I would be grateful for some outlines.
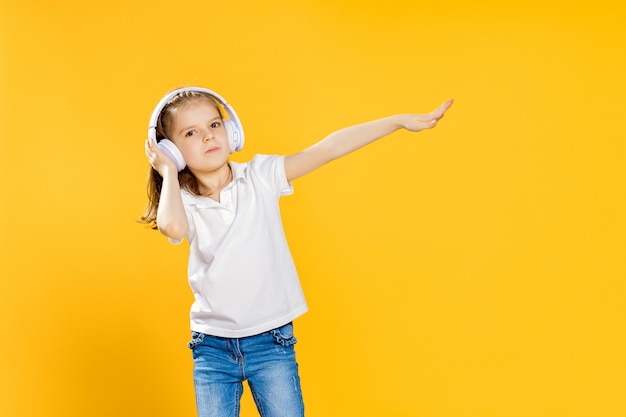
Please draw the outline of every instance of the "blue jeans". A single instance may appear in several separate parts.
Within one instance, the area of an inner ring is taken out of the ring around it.
[[[192,338],[188,346],[192,350],[194,365],[193,371],[198,417],[239,417],[240,401],[243,390],[243,381],[247,380],[259,413],[263,417],[300,417],[304,415],[304,408],[294,347],[296,340],[293,334],[293,325],[291,323],[259,335],[241,338],[227,338],[212,336],[192,331]]]

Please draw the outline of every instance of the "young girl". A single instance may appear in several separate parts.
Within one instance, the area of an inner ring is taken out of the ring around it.
[[[188,279],[195,298],[190,312],[192,339],[189,344],[194,360],[194,380],[199,417],[238,416],[243,381],[247,380],[260,415],[266,417],[293,417],[305,415],[294,348],[293,320],[307,311],[307,307],[282,227],[278,198],[293,193],[292,181],[335,159],[342,157],[399,129],[416,132],[434,127],[452,103],[450,99],[432,112],[422,115],[400,114],[341,129],[305,150],[289,156],[257,155],[247,163],[229,162],[229,154],[243,146],[243,130],[233,109],[217,93],[198,87],[177,90],[165,96],[154,110],[145,151],[152,168],[149,184],[149,205],[141,221],[157,229],[176,245],[186,237],[190,245]]]

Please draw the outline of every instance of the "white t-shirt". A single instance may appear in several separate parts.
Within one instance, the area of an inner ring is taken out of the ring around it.
[[[181,194],[189,224],[188,240],[190,247],[188,270],[189,282],[195,298],[190,314],[192,330],[211,335],[225,337],[244,337],[258,334],[285,324],[307,311],[307,306],[284,232],[279,207],[279,198],[293,193],[292,185],[287,181],[284,169],[284,156],[257,155],[248,163],[230,162],[234,179],[221,191],[220,202],[181,190]]]

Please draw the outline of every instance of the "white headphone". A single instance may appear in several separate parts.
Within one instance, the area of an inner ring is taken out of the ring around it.
[[[188,87],[172,91],[162,98],[153,111],[149,124],[148,137],[154,141],[159,148],[163,152],[174,161],[179,171],[183,170],[186,164],[181,152],[172,141],[166,138],[160,139],[157,144],[156,132],[158,120],[164,107],[176,96],[184,92],[190,91],[207,93],[217,100],[224,108],[228,114],[228,119],[223,120],[225,128],[227,132],[230,152],[240,151],[243,147],[244,143],[244,135],[243,128],[235,111],[220,95],[208,89],[200,87]]]

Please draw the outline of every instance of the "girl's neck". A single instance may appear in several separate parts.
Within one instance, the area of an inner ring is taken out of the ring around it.
[[[219,202],[220,200],[220,192],[232,181],[233,175],[230,164],[226,163],[224,166],[214,173],[197,177],[200,195],[208,197]]]

